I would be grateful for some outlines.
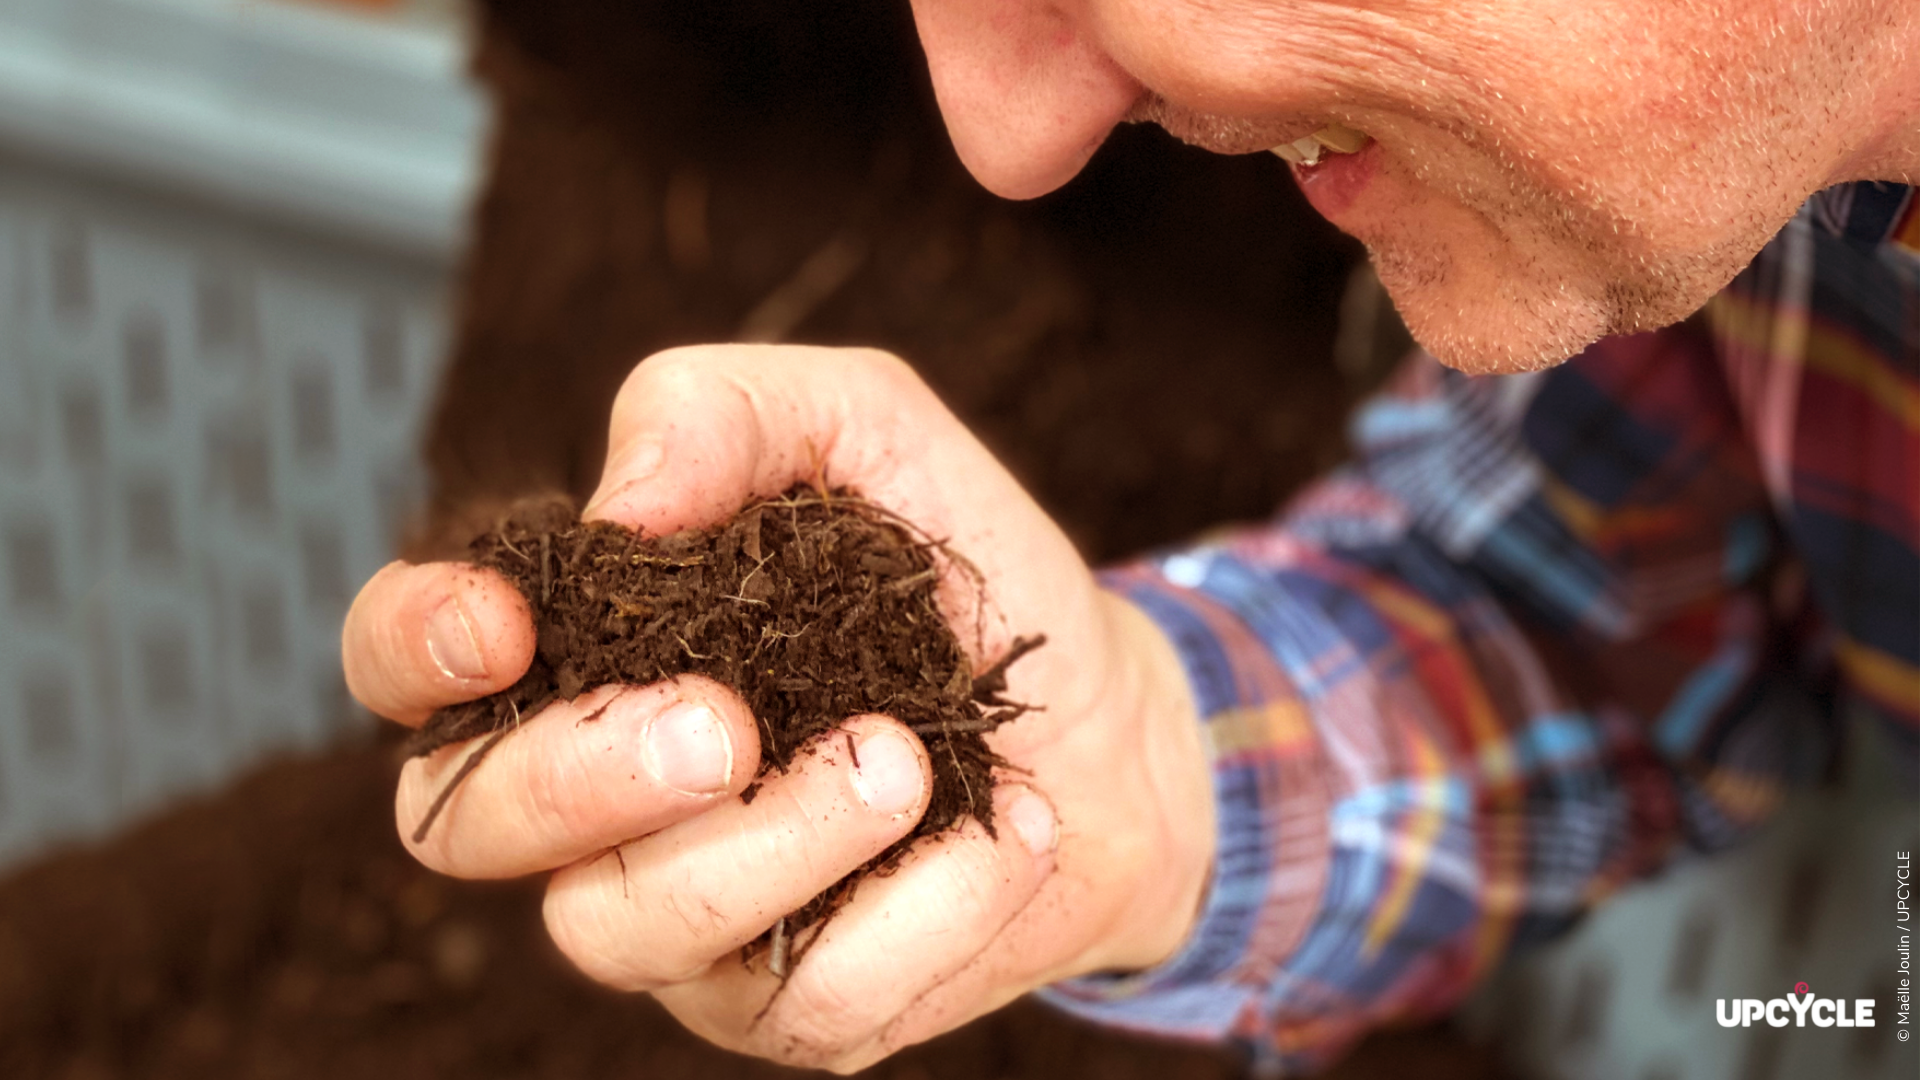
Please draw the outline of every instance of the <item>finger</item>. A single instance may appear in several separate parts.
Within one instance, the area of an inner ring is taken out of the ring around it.
[[[929,440],[918,424],[900,424],[899,413],[921,414],[921,404],[936,405],[930,392],[900,360],[872,350],[735,345],[680,348],[657,354],[636,367],[616,398],[610,422],[608,464],[585,513],[660,534],[719,521],[753,498],[776,496],[801,480],[871,483],[878,474],[872,449],[886,443],[899,460],[916,460]],[[855,421],[859,429],[852,438],[843,437]]]
[[[858,1068],[956,1028],[1004,1006],[1033,989],[1071,976],[1075,971],[1060,965],[1061,939],[1079,936],[1062,932],[1061,921],[1082,922],[1085,906],[1073,904],[1071,890],[1059,888],[1067,874],[1057,866],[1026,906],[968,963],[915,999],[864,1044],[844,1059]]]
[[[599,858],[555,874],[544,908],[549,930],[562,952],[594,979],[622,989],[650,989],[696,975],[717,959],[732,953],[912,830],[926,806],[931,772],[924,748],[897,721],[868,715],[846,722],[844,734],[829,735],[787,775],[770,777],[751,804],[735,800],[652,836],[617,848],[618,856]],[[857,749],[853,755],[843,749],[849,735]]]
[[[353,696],[374,713],[416,727],[438,708],[490,694],[513,684],[526,672],[534,654],[535,640],[530,611],[522,594],[504,578],[491,571],[461,563],[408,564],[395,561],[381,570],[362,588],[349,611],[342,630],[343,663],[348,687]]]
[[[1084,677],[1071,658],[1104,653],[1109,643],[1086,638],[1079,628],[1103,626],[1099,591],[1069,540],[903,361],[875,350],[732,345],[682,348],[657,354],[636,367],[617,396],[610,423],[608,461],[586,514],[659,534],[720,521],[754,499],[775,497],[801,481],[850,486],[944,544],[933,550],[935,564],[952,571],[950,552],[971,562],[966,572],[942,572],[936,596],[940,607],[978,670],[1007,649],[1015,633],[1046,632],[1052,644],[1015,667],[1015,680],[1073,690],[1055,694],[1048,707],[1062,713],[1095,708],[1106,683]]]
[[[635,369],[616,400],[610,427],[608,464],[586,513],[658,534],[714,523],[755,499],[775,497],[800,482],[850,486],[973,559],[984,581],[1006,575],[1008,553],[1018,551],[1022,567],[1032,560],[1078,566],[1077,555],[1011,478],[902,360],[873,350],[733,345],[676,349],[653,356]],[[943,574],[938,599],[953,625],[979,626],[981,638],[964,643],[980,657],[998,652],[1008,634],[969,574]],[[1036,603],[1072,604],[1090,590],[1062,587]],[[1036,625],[1024,612],[1017,624]]]
[[[507,877],[551,869],[708,810],[747,786],[759,766],[758,728],[751,713],[735,694],[710,679],[691,675],[642,687],[609,686],[545,709],[507,737],[462,782],[420,843],[412,838],[434,800],[474,750],[474,741],[410,761],[403,770],[396,803],[397,824],[416,859],[441,872],[468,878]]]
[[[692,1031],[720,1044],[799,1065],[853,1071],[889,1053],[885,1038],[889,1025],[922,998],[970,967],[1032,900],[1053,870],[1058,833],[1053,809],[1043,796],[1022,785],[1006,784],[994,793],[998,838],[970,819],[954,834],[917,845],[896,875],[864,881],[852,901],[826,926],[764,1015],[754,1020],[774,989],[772,977],[723,964],[698,980],[657,990],[656,996]]]

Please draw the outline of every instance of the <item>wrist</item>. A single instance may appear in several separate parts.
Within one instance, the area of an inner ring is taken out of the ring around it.
[[[1121,692],[1111,705],[1126,716],[1126,729],[1136,733],[1141,842],[1133,849],[1138,861],[1125,886],[1129,891],[1111,947],[1097,966],[1104,969],[1139,970],[1156,966],[1173,956],[1188,937],[1198,919],[1212,871],[1216,837],[1216,810],[1211,758],[1185,668],[1173,644],[1152,620],[1123,597],[1102,591],[1110,637],[1121,668],[1111,683]]]

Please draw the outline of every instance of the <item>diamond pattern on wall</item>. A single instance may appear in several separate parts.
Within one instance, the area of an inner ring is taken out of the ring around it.
[[[355,722],[338,675],[338,624],[357,584],[385,562],[424,485],[416,446],[438,373],[447,267],[328,242],[209,207],[172,201],[0,155],[0,864],[59,841],[98,835],[174,797],[210,787],[264,755],[317,746]]]

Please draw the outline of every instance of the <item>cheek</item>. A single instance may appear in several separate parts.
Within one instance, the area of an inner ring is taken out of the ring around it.
[[[1338,5],[1312,0],[1092,0],[1081,10],[1087,32],[1132,78],[1188,110],[1254,118],[1328,108],[1336,85],[1326,80],[1328,54],[1338,56],[1350,48],[1324,25],[1323,13]]]

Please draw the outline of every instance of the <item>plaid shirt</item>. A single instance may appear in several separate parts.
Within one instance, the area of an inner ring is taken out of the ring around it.
[[[1920,705],[1920,197],[1909,187],[1857,183],[1820,194],[1698,318],[1661,332],[1607,340],[1548,373],[1469,379],[1419,357],[1353,421],[1357,460],[1298,497],[1275,524],[1110,571],[1105,582],[1149,614],[1178,647],[1201,710],[1216,777],[1219,850],[1198,926],[1177,956],[1150,972],[1078,979],[1047,991],[1054,1003],[1103,1022],[1177,1037],[1249,1041],[1290,1070],[1322,1064],[1376,1025],[1446,1011],[1511,950],[1564,929],[1591,904],[1685,850],[1722,847],[1773,809],[1787,784],[1820,767],[1838,698],[1857,698],[1884,715],[1911,760]]]

